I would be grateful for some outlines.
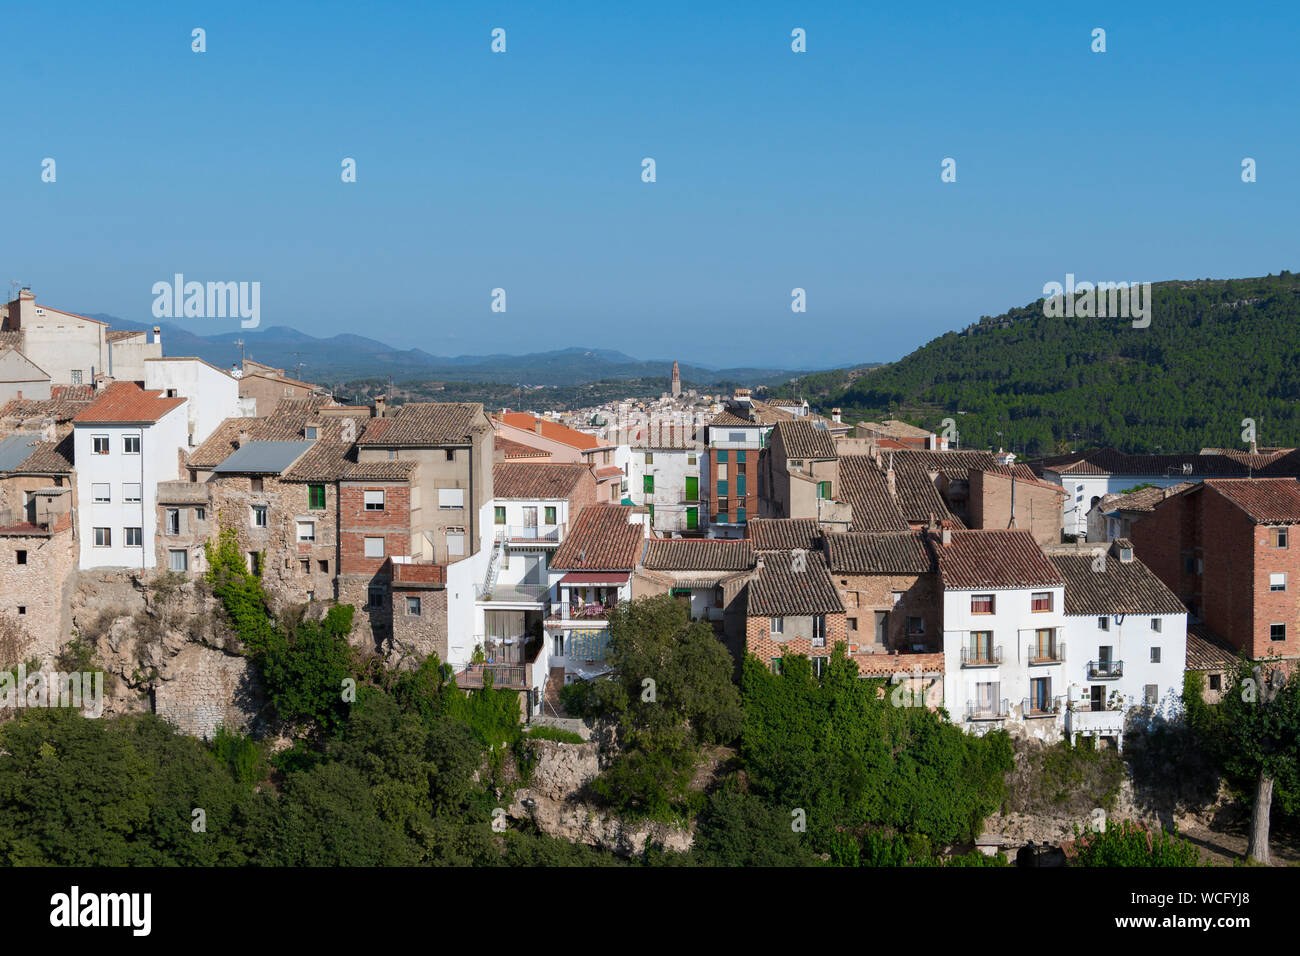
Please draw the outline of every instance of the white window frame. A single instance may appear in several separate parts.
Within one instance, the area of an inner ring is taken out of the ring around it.
[[[368,489],[363,491],[363,510],[368,511],[383,511],[386,507],[386,497],[384,489]]]
[[[188,571],[188,552],[184,549],[169,549],[168,564],[169,570],[175,572]],[[180,559],[179,563],[181,566],[177,568],[177,555]]]
[[[122,436],[123,455],[139,455],[141,452],[141,436],[128,434]],[[127,445],[131,442],[135,442],[135,449],[131,450]]]
[[[93,532],[94,548],[111,548],[111,528],[107,527],[94,527]]]
[[[460,488],[440,488],[438,491],[438,508],[441,510],[456,510],[464,508],[464,489]]]
[[[138,483],[123,483],[123,503],[142,503],[142,486]],[[135,489],[134,494],[130,489]]]
[[[1284,592],[1287,590],[1288,576],[1287,572],[1271,572],[1269,575],[1269,590],[1272,592]]]
[[[111,484],[107,483],[92,483],[92,503],[111,503]]]
[[[370,559],[386,557],[385,540],[383,536],[364,536],[364,556]]]
[[[297,541],[301,543],[313,543],[316,541],[315,528],[315,522],[308,520],[300,520],[296,522]],[[308,533],[304,536],[304,528],[306,528]]]
[[[100,435],[92,435],[92,454],[101,455],[106,455],[110,454],[110,437],[105,434]]]
[[[269,527],[269,507],[266,505],[250,505],[250,523],[252,527],[259,528],[265,528]]]
[[[769,618],[769,633],[773,635],[779,635],[784,633],[784,618],[780,616]]]
[[[133,548],[143,548],[143,529],[140,527],[134,527],[128,526],[123,528],[124,534],[124,547]],[[135,532],[136,542],[132,544],[132,532]]]

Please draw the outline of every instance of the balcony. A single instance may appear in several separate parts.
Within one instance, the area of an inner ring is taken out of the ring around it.
[[[1009,701],[1005,698],[998,701],[991,701],[980,702],[968,700],[966,707],[966,720],[971,721],[998,720],[1004,719],[1009,716]]]
[[[1042,700],[1035,700],[1031,698],[1022,699],[1022,714],[1025,719],[1038,718],[1050,718],[1059,715],[1065,704],[1060,696]]]
[[[504,538],[506,545],[512,547],[555,547],[562,541],[565,533],[565,525],[560,525],[539,527],[535,526],[516,526],[496,525],[496,535],[498,539]]]
[[[489,681],[494,688],[524,690],[532,686],[529,681],[532,664],[536,661],[543,641],[522,636],[513,638],[476,636],[475,640],[478,647],[482,648],[484,658],[482,662],[468,664],[463,672],[456,675],[457,683],[461,689],[478,689],[486,686]]]
[[[1038,666],[1060,664],[1065,661],[1065,652],[1066,648],[1064,643],[1053,642],[1045,646],[1034,642],[1028,645],[1026,659],[1029,666]]]
[[[610,613],[614,608],[616,604],[588,603],[566,603],[562,605],[561,620],[592,621],[600,621],[607,620]]]
[[[1115,680],[1123,677],[1123,660],[1113,660],[1111,661],[1088,661],[1087,672],[1089,680]]]
[[[1087,736],[1118,736],[1124,733],[1126,711],[1116,710],[1073,710],[1066,713],[1066,732],[1071,735],[1080,734]]]
[[[475,600],[484,603],[515,603],[546,604],[550,586],[530,584],[507,584],[499,583],[490,589],[483,585],[475,585]]]
[[[966,646],[961,648],[961,666],[965,668],[994,667],[999,666],[1003,659],[1002,647],[998,646],[990,648],[973,648]]]

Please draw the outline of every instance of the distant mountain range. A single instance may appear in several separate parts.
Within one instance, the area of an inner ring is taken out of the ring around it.
[[[321,339],[286,326],[273,326],[249,332],[230,332],[204,336],[174,324],[136,322],[105,314],[89,315],[118,329],[149,330],[156,324],[162,329],[164,355],[193,355],[225,369],[237,364],[241,353],[236,341],[243,339],[247,358],[284,369],[291,375],[300,374],[303,379],[327,385],[372,378],[377,379],[499,383],[536,386],[585,384],[602,380],[669,379],[673,359],[640,360],[615,350],[572,347],[548,352],[520,355],[498,354],[488,355],[436,356],[419,349],[398,349],[376,340],[348,333]],[[731,384],[774,385],[804,373],[799,370],[763,368],[715,368],[681,362],[681,377],[687,387]]]

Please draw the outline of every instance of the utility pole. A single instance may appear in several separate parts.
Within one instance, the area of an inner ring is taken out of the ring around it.
[[[301,380],[301,368],[307,363],[301,361],[301,357],[307,354],[300,351],[296,351],[289,353],[300,358],[295,367],[295,378]]]

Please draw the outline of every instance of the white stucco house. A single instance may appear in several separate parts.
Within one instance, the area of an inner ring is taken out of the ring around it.
[[[144,388],[159,391],[166,397],[181,397],[187,399],[186,414],[189,447],[196,447],[204,442],[226,418],[241,417],[241,405],[238,392],[238,381],[231,374],[200,359],[191,357],[158,357],[144,360]]]
[[[102,567],[154,568],[155,564],[157,483],[181,478],[181,455],[189,448],[185,398],[142,389],[134,383],[118,382],[108,385],[100,395],[73,418],[78,514],[79,568]]]
[[[662,535],[687,533],[700,535],[707,526],[707,512],[701,501],[701,479],[704,445],[697,437],[696,429],[689,425],[662,425],[648,422],[629,437],[626,456],[627,498],[634,505],[647,507],[653,530]]]

